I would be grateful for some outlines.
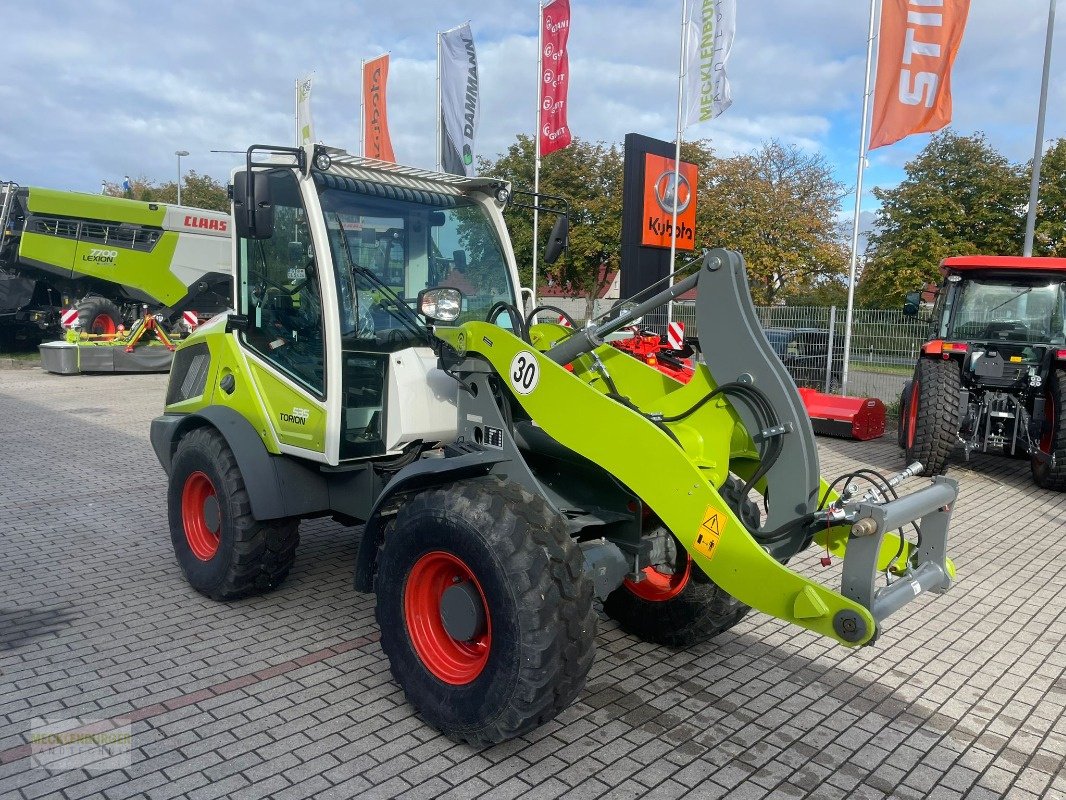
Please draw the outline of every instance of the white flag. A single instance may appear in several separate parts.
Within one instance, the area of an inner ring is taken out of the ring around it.
[[[470,25],[465,24],[440,34],[439,64],[442,126],[440,148],[442,168],[447,173],[471,176],[477,174],[474,159],[474,147],[480,112],[477,60]]]
[[[684,33],[687,48],[685,85],[686,99],[685,125],[711,120],[726,110],[733,102],[726,70],[726,66],[734,39],[736,7],[735,0],[685,0],[689,8],[687,29]]]
[[[312,75],[297,81],[296,91],[297,121],[298,145],[303,146],[314,142],[312,115],[311,117],[311,101]]]

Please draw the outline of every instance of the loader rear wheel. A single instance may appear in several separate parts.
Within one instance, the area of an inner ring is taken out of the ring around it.
[[[250,500],[236,460],[221,435],[207,427],[189,432],[179,443],[173,459],[169,479],[168,502],[172,543],[178,563],[192,587],[214,600],[226,600],[269,591],[282,583],[294,562],[298,539],[298,520],[257,521],[251,514]]]
[[[1052,369],[1049,374],[1045,386],[1045,394],[1044,421],[1038,445],[1042,455],[1054,458],[1054,466],[1049,458],[1043,459],[1034,454],[1031,460],[1031,470],[1034,481],[1042,488],[1058,491],[1066,491],[1066,369]]]
[[[115,334],[123,320],[122,313],[118,306],[112,301],[102,297],[94,296],[84,297],[77,305],[79,324],[84,332],[92,334]]]
[[[457,741],[483,747],[516,736],[552,719],[578,696],[593,659],[596,624],[592,583],[584,574],[583,558],[563,522],[543,500],[510,483],[487,476],[424,490],[408,497],[387,529],[379,552],[375,582],[382,649],[389,658],[392,674],[412,705],[426,721]]]
[[[958,441],[960,425],[960,396],[961,382],[958,364],[951,360],[921,358],[917,365],[906,406],[903,435],[907,463],[920,462],[923,466],[923,475],[943,474],[946,470],[949,458]]]
[[[695,567],[681,545],[674,540],[677,556],[675,563],[645,567],[642,581],[625,580],[623,585],[608,595],[603,605],[606,614],[617,621],[623,629],[643,640],[671,647],[682,648],[704,642],[736,625],[751,608],[726,592]],[[741,482],[731,476],[720,494],[750,529],[758,528],[760,517],[758,506],[746,498],[738,502]]]

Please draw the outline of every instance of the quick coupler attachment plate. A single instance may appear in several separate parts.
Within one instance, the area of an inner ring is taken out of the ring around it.
[[[878,624],[924,592],[945,592],[952,583],[954,570],[947,556],[947,540],[951,514],[958,495],[958,482],[943,476],[936,476],[928,486],[906,495],[883,503],[863,501],[845,506],[844,512],[853,522],[852,532],[846,547],[842,579],[842,594],[868,609]],[[858,641],[866,632],[849,619],[834,620],[834,626],[842,637],[850,641]],[[911,525],[916,523],[919,533],[917,547],[905,542],[902,547],[893,532]],[[888,573],[890,565],[895,567],[896,579],[878,588],[878,576]]]

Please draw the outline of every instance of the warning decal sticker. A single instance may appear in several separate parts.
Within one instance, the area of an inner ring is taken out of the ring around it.
[[[724,515],[720,514],[713,506],[708,506],[702,523],[697,532],[694,546],[700,553],[709,559],[714,557],[718,543],[727,521]]]

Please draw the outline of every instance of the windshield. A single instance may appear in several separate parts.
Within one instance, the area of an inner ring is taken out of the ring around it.
[[[318,182],[341,305],[342,337],[360,339],[360,348],[376,343],[391,349],[426,340],[424,320],[413,311],[418,293],[425,288],[454,287],[463,293],[462,315],[454,324],[483,319],[496,301],[516,302],[507,264],[494,224],[480,204],[463,197],[374,185],[329,177]],[[368,193],[380,190],[387,198]]]
[[[1064,298],[1062,284],[1058,282],[1049,282],[1046,278],[1028,281],[981,279],[969,279],[960,283],[953,304],[953,314],[947,334],[948,338],[967,340],[1002,340],[1024,342],[1064,343]]]

